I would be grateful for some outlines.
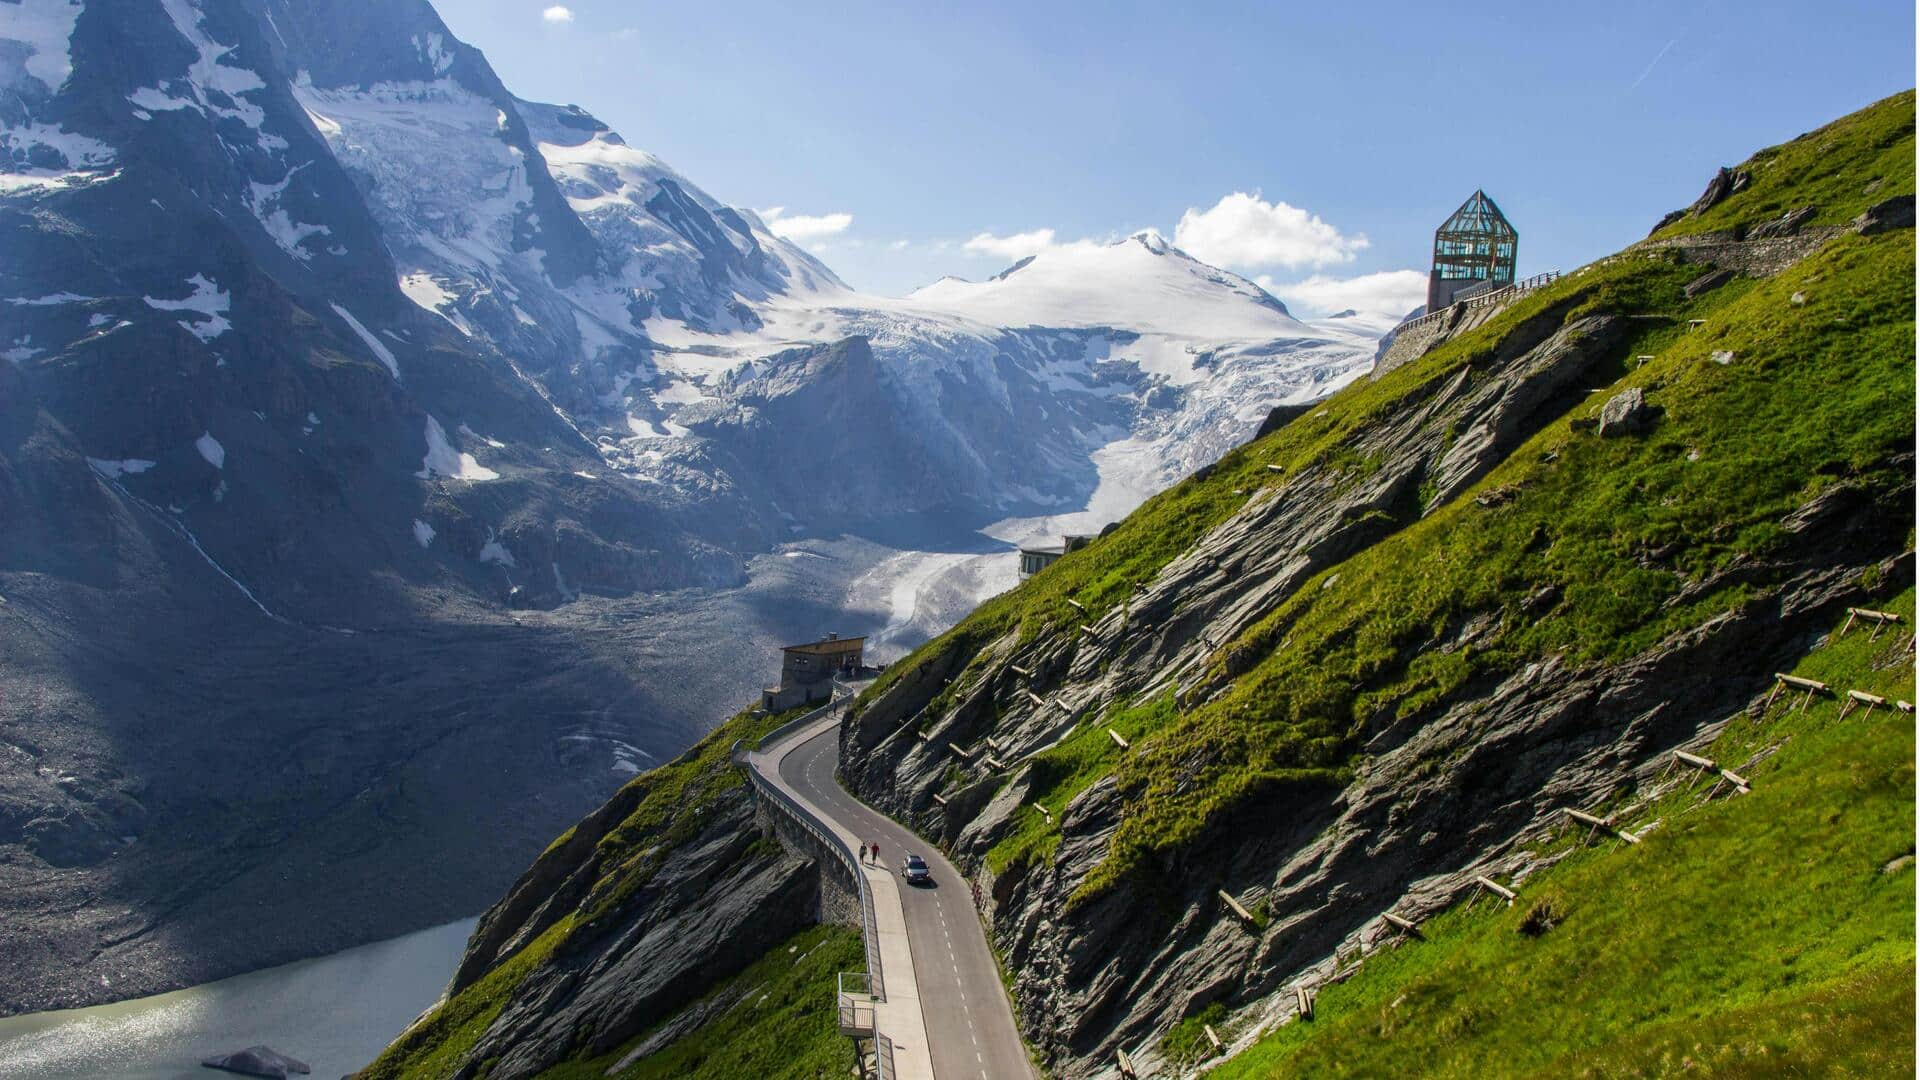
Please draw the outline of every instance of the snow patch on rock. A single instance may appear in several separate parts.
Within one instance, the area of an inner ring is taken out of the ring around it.
[[[208,463],[217,469],[223,469],[226,453],[222,444],[209,433],[205,433],[195,441],[195,448]]]
[[[126,475],[138,475],[154,467],[156,463],[151,460],[131,458],[116,460],[110,460],[88,457],[87,462],[96,472],[111,480],[117,480]]]
[[[196,320],[180,320],[179,325],[203,341],[210,341],[231,329],[231,323],[224,315],[230,308],[231,299],[229,293],[218,288],[217,284],[202,274],[195,274],[186,282],[193,290],[185,299],[170,300],[147,296],[142,298],[150,307],[164,311],[191,311],[202,317]]]
[[[341,317],[368,348],[387,368],[396,380],[400,380],[400,372],[396,357],[387,346],[376,337],[342,305],[330,302],[330,307]]]
[[[472,454],[458,451],[451,445],[444,429],[438,420],[429,415],[425,424],[425,437],[428,447],[421,469],[414,475],[422,479],[429,479],[436,475],[474,482],[480,482],[498,479],[498,473],[481,465]]]

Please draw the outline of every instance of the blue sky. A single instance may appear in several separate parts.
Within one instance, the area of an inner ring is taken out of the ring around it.
[[[846,3],[832,6],[751,0],[723,5],[586,0],[434,0],[454,32],[484,50],[509,87],[526,98],[580,104],[726,202],[766,211],[857,288],[898,295],[945,274],[981,278],[1045,244],[1115,237],[1152,226],[1197,255],[1257,279],[1306,314],[1352,305],[1390,310],[1422,291],[1432,229],[1477,186],[1491,193],[1520,230],[1520,273],[1571,268],[1643,236],[1662,212],[1691,201],[1716,168],[1915,83],[1915,10],[1911,0],[1493,5],[1442,4]]]

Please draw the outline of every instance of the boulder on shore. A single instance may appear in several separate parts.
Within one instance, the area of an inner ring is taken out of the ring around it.
[[[263,1045],[257,1045],[235,1052],[203,1059],[202,1066],[274,1080],[285,1080],[291,1073],[307,1074],[312,1071],[307,1064],[286,1056]]]

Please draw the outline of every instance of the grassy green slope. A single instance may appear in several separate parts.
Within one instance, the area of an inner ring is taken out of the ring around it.
[[[617,1073],[607,1073],[643,1035],[621,1049],[599,1058],[569,1064],[542,1074],[552,1080],[597,1080],[610,1074],[617,1080],[741,1080],[745,1077],[800,1080],[849,1075],[855,1063],[849,1041],[839,1035],[832,988],[838,972],[863,969],[864,952],[858,932],[838,927],[813,927],[772,950],[752,966],[713,988],[701,1004],[716,1000],[733,1001],[717,1017]]]
[[[499,958],[490,972],[454,995],[383,1052],[359,1077],[363,1080],[438,1080],[451,1074],[508,1002],[527,975],[576,936],[597,932],[602,921],[622,916],[622,904],[645,884],[673,847],[691,838],[714,799],[747,783],[741,771],[730,763],[730,749],[737,738],[752,742],[806,710],[762,717],[750,711],[734,716],[673,761],[637,776],[613,797],[628,807],[621,820],[594,842],[601,871],[577,909],[555,922],[511,955]],[[572,829],[548,847],[541,860],[565,857],[576,832]]]
[[[1911,1076],[1914,1059],[1914,730],[1912,716],[1883,708],[1840,716],[1841,702],[1823,698],[1802,713],[1787,698],[1763,717],[1741,716],[1724,730],[1707,754],[1751,779],[1751,794],[1702,802],[1706,783],[1671,793],[1623,822],[1632,830],[1659,823],[1638,847],[1609,841],[1578,851],[1523,885],[1511,910],[1487,900],[1454,909],[1424,925],[1424,939],[1374,954],[1351,979],[1320,992],[1314,1021],[1288,1024],[1210,1074],[1219,1080],[1275,1076],[1650,1076],[1674,1073]],[[1905,616],[1904,628],[1874,640],[1860,627],[1809,655],[1795,671],[1836,686],[1913,700],[1913,660],[1903,645],[1915,611],[1910,588],[1884,606]],[[1542,934],[1524,932],[1529,922],[1554,924]]]
[[[1882,199],[1915,190],[1914,91],[1908,91],[1882,102],[1880,107],[1842,119],[1782,145],[1756,153],[1744,166],[1753,177],[1753,188],[1736,200],[1727,200],[1699,217],[1684,217],[1655,234],[1662,237],[1751,226],[1806,205],[1817,209],[1809,224],[1843,224]],[[1876,178],[1881,184],[1869,187]]]
[[[1682,288],[1703,272],[1662,252],[1627,253],[1591,266],[1527,297],[1482,328],[1382,377],[1351,386],[1315,411],[1148,502],[1114,531],[999,598],[889,671],[889,680],[952,649],[978,656],[947,693],[964,688],[985,660],[980,647],[1011,631],[1026,636],[1078,621],[1068,597],[1097,613],[1111,608],[1266,484],[1280,483],[1313,463],[1362,475],[1370,464],[1350,447],[1352,436],[1431,385],[1479,362],[1520,322],[1554,307],[1632,317],[1635,329],[1616,366],[1570,417],[1592,416],[1610,395],[1635,385],[1666,411],[1659,427],[1645,438],[1607,440],[1550,424],[1470,492],[1324,574],[1211,659],[1216,673],[1233,676],[1229,693],[1192,711],[1148,701],[1117,708],[1111,719],[1136,742],[1127,756],[1088,735],[1039,758],[1034,798],[1054,811],[1104,774],[1115,773],[1128,806],[1107,860],[1082,886],[1081,900],[1152,868],[1154,853],[1186,844],[1213,818],[1278,786],[1344,784],[1363,723],[1380,713],[1415,717],[1473,679],[1552,655],[1586,666],[1614,661],[1737,606],[1769,582],[1764,575],[1700,593],[1700,585],[1737,560],[1762,562],[1781,538],[1779,520],[1833,482],[1885,489],[1904,481],[1887,459],[1912,443],[1914,234],[1906,230],[1871,238],[1843,237],[1773,280],[1742,279],[1693,299]],[[1713,211],[1721,227],[1776,217],[1775,204],[1843,190],[1862,205],[1912,189],[1913,95],[1908,92],[1829,125],[1808,142],[1760,153],[1752,186]],[[1047,855],[1057,838],[1054,824],[1031,810],[989,857],[995,869]],[[1495,629],[1472,648],[1448,652],[1430,648],[1471,616],[1493,617]],[[1561,600],[1544,615],[1523,614],[1522,603],[1554,589]],[[1471,497],[1497,488],[1513,498],[1490,509]]]

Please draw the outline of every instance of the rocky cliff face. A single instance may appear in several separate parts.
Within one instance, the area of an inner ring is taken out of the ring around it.
[[[550,846],[479,922],[442,1005],[423,1018],[362,1074],[362,1080],[420,1075],[426,1061],[440,1062],[433,1075],[515,1077],[536,1075],[564,1062],[600,1058],[624,1047],[623,1061],[653,1051],[713,1018],[695,999],[803,928],[825,920],[858,925],[858,905],[846,883],[825,870],[804,838],[776,841],[780,825],[764,814],[729,755],[736,738],[756,738],[783,719],[744,714],[723,725],[681,757],[636,779]]]
[[[1902,299],[1911,245],[1830,229],[1801,245],[1802,262],[1732,260],[1774,275],[1733,302],[1687,286],[1712,269],[1697,245],[1685,264],[1664,253],[1611,260],[1546,289],[1403,368],[1304,415],[1276,415],[1274,432],[1151,503],[1120,528],[915,654],[862,702],[842,734],[842,770],[850,788],[947,846],[991,896],[991,934],[1014,977],[1021,1026],[1056,1076],[1111,1075],[1118,1048],[1153,1063],[1159,1036],[1216,1001],[1254,1030],[1292,1016],[1292,986],[1320,983],[1382,939],[1382,911],[1420,919],[1462,899],[1475,873],[1526,876],[1541,864],[1535,843],[1558,808],[1629,804],[1655,764],[1747,706],[1841,609],[1912,581],[1911,322]],[[1796,377],[1840,378],[1894,417],[1841,464],[1811,442],[1796,456],[1748,452],[1779,432],[1734,421],[1747,394],[1787,395]],[[1885,291],[1887,306],[1846,319],[1847,329],[1801,323],[1785,353],[1769,338],[1818,287]],[[1700,462],[1708,454],[1743,460],[1722,478],[1742,495],[1671,484],[1656,461]],[[1217,519],[1155,560],[1135,557],[1150,535],[1215,500]],[[1761,504],[1766,544],[1726,544],[1726,529]],[[1643,532],[1636,500],[1654,499],[1686,525]],[[947,753],[988,739],[1005,772]],[[1256,915],[1251,925],[1220,900],[1222,890]],[[1838,356],[1849,348],[1875,353],[1862,368]],[[1711,344],[1683,328],[1702,317]],[[1594,563],[1570,554],[1593,542]]]

